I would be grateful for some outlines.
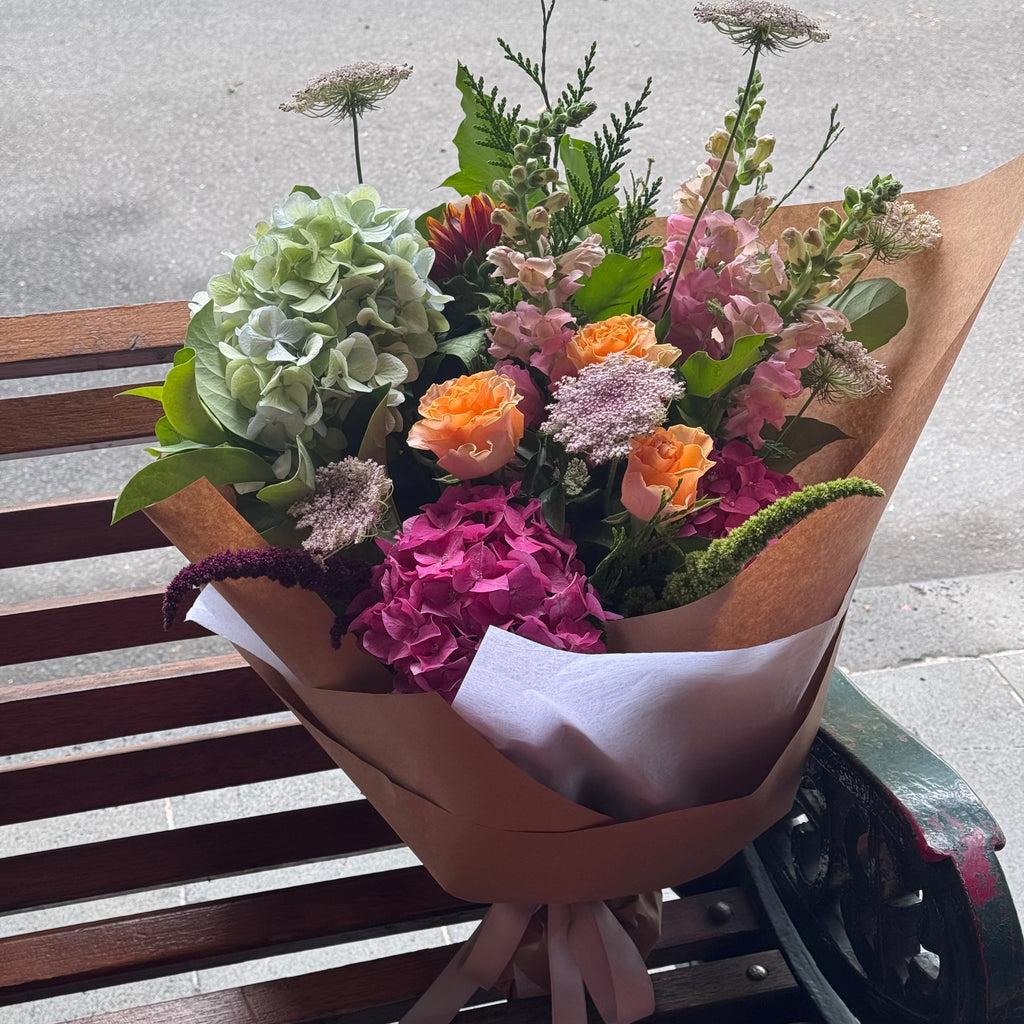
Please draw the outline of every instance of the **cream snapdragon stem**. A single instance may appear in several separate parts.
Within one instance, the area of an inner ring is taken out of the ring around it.
[[[663,341],[671,328],[671,301],[687,255],[700,221],[712,197],[730,154],[739,126],[744,115],[753,83],[761,46],[754,46],[747,80],[725,149],[707,192],[693,221],[677,265],[665,303],[665,311],[656,327],[656,336],[658,341]]]

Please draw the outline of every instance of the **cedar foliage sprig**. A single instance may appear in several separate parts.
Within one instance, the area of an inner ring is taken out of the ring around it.
[[[630,134],[643,126],[639,116],[647,109],[646,104],[652,90],[652,79],[648,78],[640,95],[633,104],[627,103],[621,118],[613,112],[609,117],[611,126],[604,124],[599,132],[595,132],[593,147],[583,150],[586,173],[583,177],[567,169],[566,175],[573,196],[565,209],[552,219],[552,240],[556,252],[567,248],[582,230],[608,212],[607,205],[616,199],[617,176],[630,150],[628,146]]]

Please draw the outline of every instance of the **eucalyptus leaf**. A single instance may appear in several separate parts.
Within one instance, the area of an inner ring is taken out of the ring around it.
[[[663,260],[660,248],[644,247],[640,257],[633,259],[614,252],[606,254],[599,265],[594,269],[584,285],[572,296],[575,304],[592,323],[612,316],[631,313],[640,301],[655,275],[663,269]]]
[[[766,465],[775,472],[787,474],[798,464],[829,444],[840,440],[849,439],[848,435],[835,425],[809,417],[803,416],[798,418],[788,417],[782,429],[785,433],[782,443],[792,451],[791,455],[766,460]],[[766,432],[766,441],[771,439]]]
[[[905,290],[889,278],[875,278],[857,282],[845,292],[825,302],[845,314],[852,325],[846,337],[857,340],[870,352],[889,342],[905,325],[909,315]]]
[[[195,360],[193,350],[186,348],[182,352],[190,353],[188,357],[179,362],[168,372],[162,392],[164,412],[172,428],[183,437],[212,447],[222,443],[228,438],[223,429],[212,417],[199,398],[195,376]]]
[[[734,343],[733,349],[729,356],[720,360],[713,359],[706,352],[700,351],[691,354],[681,367],[681,371],[685,379],[688,394],[700,397],[711,397],[751,366],[758,362],[759,348],[771,335],[761,334],[739,339]]]
[[[288,479],[270,484],[258,491],[256,497],[278,511],[284,512],[298,501],[312,493],[315,486],[315,474],[313,464],[307,449],[300,439],[296,438],[298,464],[295,473]]]
[[[274,481],[273,473],[269,464],[253,452],[246,449],[225,446],[216,448],[202,448],[167,456],[143,468],[130,479],[121,492],[115,504],[112,520],[112,524],[132,513],[169,497],[204,476],[216,486],[255,480]]]
[[[250,415],[249,411],[231,396],[225,378],[226,359],[218,347],[219,335],[214,318],[212,301],[204,306],[191,320],[186,336],[186,344],[195,351],[195,378],[198,395],[203,403],[217,421],[225,428],[241,438],[245,438]]]

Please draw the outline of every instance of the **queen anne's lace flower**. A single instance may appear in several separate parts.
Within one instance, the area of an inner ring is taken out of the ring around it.
[[[330,116],[338,120],[360,115],[364,112],[375,109],[378,103],[392,93],[402,81],[408,78],[413,70],[410,66],[376,62],[359,62],[324,73],[313,79],[287,103],[281,104],[280,109],[286,112],[295,112],[315,117]]]
[[[788,5],[761,0],[716,0],[712,2],[699,3],[694,10],[694,15],[699,22],[712,24],[735,41],[749,48],[759,48],[771,51],[796,48],[810,42],[825,42],[830,36],[817,22]]]
[[[825,402],[835,402],[847,399],[857,399],[888,390],[892,385],[883,365],[872,357],[862,343],[837,333],[817,349],[814,360],[803,372],[801,378],[803,384],[811,390],[815,398]]]
[[[584,653],[603,653],[600,624],[606,616],[587,582],[573,542],[555,535],[545,523],[537,498],[520,504],[516,499],[518,485],[509,490],[496,486],[447,487],[438,502],[424,506],[421,513],[407,520],[392,544],[378,540],[386,558],[375,570],[370,595],[350,627],[365,650],[396,670],[395,689],[402,692],[437,691],[450,702],[460,685],[488,626],[504,629],[553,648]]]
[[[883,262],[893,263],[923,251],[935,248],[942,236],[939,221],[929,213],[917,213],[914,204],[904,201],[892,202],[885,214],[871,221],[866,230],[866,241],[876,257]]]
[[[684,388],[676,379],[671,369],[632,355],[616,354],[604,361],[585,366],[575,378],[563,378],[555,387],[555,395],[542,430],[553,435],[571,453],[581,456],[592,467],[629,455],[631,437],[649,434],[665,420],[668,403],[682,395]]]

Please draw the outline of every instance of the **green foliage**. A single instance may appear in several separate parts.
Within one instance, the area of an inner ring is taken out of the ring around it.
[[[552,218],[552,241],[554,250],[559,252],[571,247],[572,241],[586,227],[607,214],[609,201],[616,202],[618,175],[629,152],[628,144],[630,135],[643,125],[639,117],[646,109],[646,104],[651,92],[652,80],[648,79],[639,97],[634,103],[625,105],[622,118],[612,112],[610,119],[611,125],[605,125],[593,136],[593,148],[582,147],[583,167],[574,169],[566,168],[566,177],[572,198],[566,208]],[[566,152],[564,142],[561,151]]]
[[[788,417],[781,431],[776,432],[776,436],[783,439],[779,447],[783,450],[777,455],[765,458],[766,466],[777,472],[787,474],[798,464],[826,446],[836,441],[848,439],[848,435],[834,425],[805,416]],[[769,450],[773,442],[772,429],[767,427],[762,434]]]
[[[215,320],[214,303],[211,299],[190,321],[184,344],[195,352],[195,382],[199,398],[220,424],[240,438],[244,438],[251,413],[232,397],[225,377],[226,359],[219,349],[219,332]]]
[[[631,313],[641,302],[653,279],[663,268],[661,249],[652,246],[644,248],[638,258],[631,258],[613,252],[608,253],[573,297],[574,304],[592,323],[615,315]]]
[[[188,353],[187,358],[177,361],[167,374],[161,397],[166,418],[173,429],[183,437],[210,446],[215,446],[227,440],[227,433],[211,415],[200,398],[196,382],[196,363],[194,350],[185,347],[181,352]]]
[[[462,96],[463,119],[453,140],[459,155],[459,171],[449,176],[442,184],[464,195],[471,195],[481,191],[491,193],[493,180],[506,174],[512,165],[512,151],[517,142],[516,132],[520,110],[518,105],[509,111],[506,99],[500,98],[496,87],[487,93],[482,78],[475,79],[464,65],[459,61],[456,78],[456,85]]]
[[[720,360],[714,359],[704,351],[693,352],[682,365],[681,372],[686,381],[688,395],[706,398],[717,394],[731,381],[759,361],[761,347],[770,335],[763,334],[750,336],[736,340],[729,356]]]
[[[206,477],[213,484],[220,485],[261,481],[269,483],[275,480],[270,464],[249,449],[230,447],[212,448],[200,448],[167,456],[143,468],[130,479],[121,492],[115,504],[112,520],[112,524],[136,511],[167,498],[202,477]]]
[[[905,290],[889,278],[874,278],[867,280],[858,281],[838,296],[825,302],[845,314],[852,326],[846,336],[860,342],[869,352],[885,344],[904,327],[908,318],[908,308]]]
[[[301,440],[297,439],[297,467],[293,475],[288,479],[267,485],[258,491],[256,497],[277,511],[284,512],[295,503],[313,492],[315,484],[315,470],[308,451]]]

